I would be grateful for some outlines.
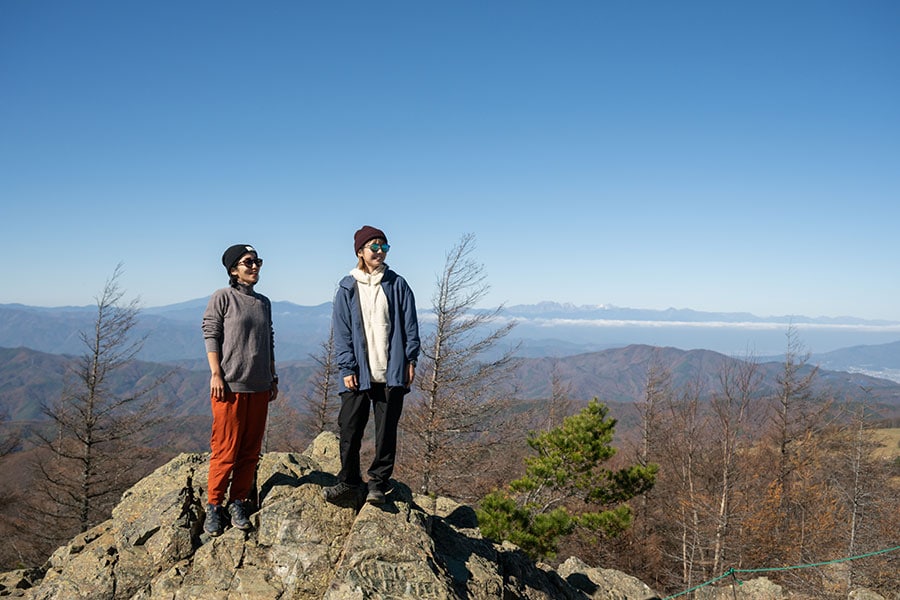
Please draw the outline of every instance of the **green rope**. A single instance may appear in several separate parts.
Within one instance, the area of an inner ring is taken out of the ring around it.
[[[783,571],[817,567],[851,561],[870,557],[888,553],[900,550],[900,546],[894,547],[855,556],[808,564],[781,567],[750,569],[737,569],[731,568],[719,576],[684,591],[673,595],[668,596],[663,600],[670,600],[690,593],[699,589],[713,584],[730,576],[734,576],[738,573],[757,573]],[[743,583],[735,577],[739,584]]]

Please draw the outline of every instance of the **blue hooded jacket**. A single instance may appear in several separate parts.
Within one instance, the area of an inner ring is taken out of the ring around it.
[[[407,364],[417,362],[420,344],[414,294],[407,283],[400,275],[386,267],[382,277],[381,286],[387,300],[390,326],[386,386],[391,387],[406,387]],[[333,305],[333,325],[336,361],[339,369],[341,392],[348,391],[343,382],[345,376],[357,374],[359,390],[366,390],[373,386],[366,356],[366,339],[355,278],[349,275],[340,280]]]

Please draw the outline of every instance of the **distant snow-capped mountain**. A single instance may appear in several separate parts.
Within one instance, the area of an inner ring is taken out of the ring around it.
[[[527,318],[593,319],[617,321],[648,321],[702,323],[714,322],[731,323],[749,323],[810,324],[858,326],[862,325],[875,327],[900,326],[900,321],[870,320],[849,316],[830,317],[826,316],[810,317],[802,315],[760,316],[745,312],[707,312],[688,309],[667,308],[662,310],[619,307],[612,305],[579,305],[546,301],[530,305],[514,305],[505,308],[505,315]]]

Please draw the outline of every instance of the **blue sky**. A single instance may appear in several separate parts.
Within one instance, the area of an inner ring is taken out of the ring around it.
[[[382,227],[393,245],[387,262],[410,281],[421,305],[428,305],[446,253],[464,233],[474,233],[491,290],[484,305],[550,301],[663,309],[669,307],[774,315],[841,316],[900,320],[900,4],[892,1],[692,2],[125,2],[4,0],[0,6],[0,235],[8,262],[0,302],[49,306],[90,304],[118,262],[124,263],[123,287],[150,307],[202,297],[226,283],[220,255],[230,243],[252,242],[266,260],[259,289],[273,299],[308,305],[330,301],[336,281],[353,266],[352,233],[364,223]]]

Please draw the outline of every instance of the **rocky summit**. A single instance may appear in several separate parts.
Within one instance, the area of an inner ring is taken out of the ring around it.
[[[43,568],[0,575],[0,596],[66,600],[345,599],[592,599],[647,600],[658,596],[639,580],[616,571],[592,568],[573,558],[555,570],[532,561],[515,545],[494,543],[481,537],[473,509],[447,499],[414,495],[407,486],[397,482],[384,505],[365,504],[361,495],[337,506],[324,501],[322,487],[335,483],[339,464],[338,439],[328,433],[320,435],[303,454],[268,453],[261,459],[258,475],[258,510],[252,514],[252,531],[229,528],[219,537],[209,538],[203,531],[208,454],[181,454],[127,491],[109,519],[58,549]]]

